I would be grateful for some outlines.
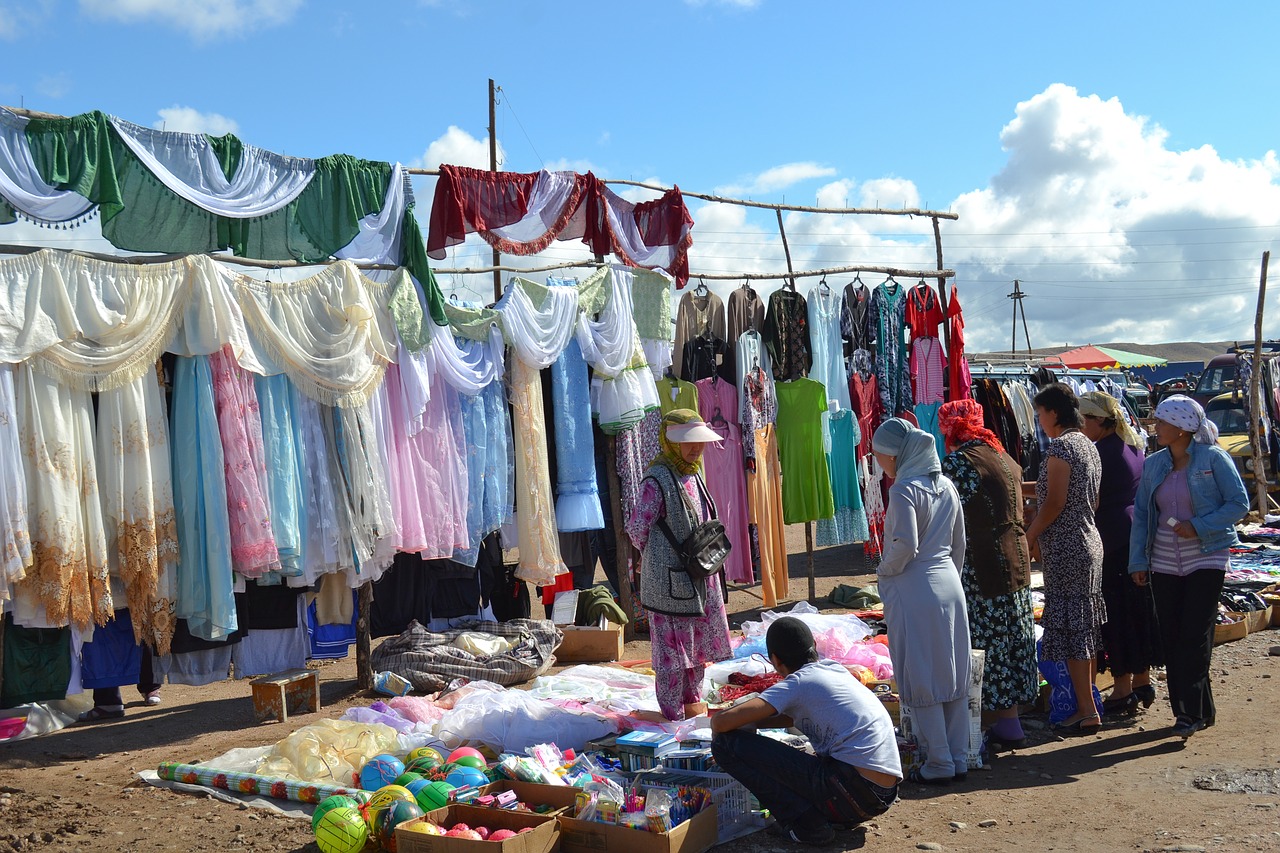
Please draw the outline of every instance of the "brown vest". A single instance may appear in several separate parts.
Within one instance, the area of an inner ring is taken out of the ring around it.
[[[971,567],[981,595],[990,598],[1026,588],[1030,581],[1030,553],[1022,521],[1020,483],[1021,468],[1008,454],[997,451],[985,443],[979,443],[957,451],[979,472],[980,491],[963,506]]]

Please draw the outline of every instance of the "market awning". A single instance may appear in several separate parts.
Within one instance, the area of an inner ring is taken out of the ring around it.
[[[1088,345],[1063,352],[1059,357],[1067,367],[1080,369],[1103,368],[1107,369],[1158,366],[1166,364],[1168,360],[1155,356],[1145,355],[1107,347]]]

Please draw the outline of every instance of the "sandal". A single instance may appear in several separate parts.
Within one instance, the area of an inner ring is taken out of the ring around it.
[[[1103,705],[1103,715],[1119,715],[1130,716],[1136,714],[1140,702],[1140,698],[1136,689],[1123,697],[1104,700]]]
[[[946,786],[951,784],[954,780],[954,776],[933,778],[923,776],[919,767],[914,767],[906,774],[906,781],[916,784],[935,786]]]
[[[91,723],[109,719],[117,719],[125,717],[125,712],[123,708],[113,709],[104,708],[99,706],[94,707],[80,714],[77,718],[79,722],[86,722]]]
[[[1083,717],[1071,724],[1060,724],[1053,727],[1053,731],[1063,736],[1080,736],[1098,733],[1101,729],[1101,720],[1097,713],[1089,716]],[[1087,726],[1082,724],[1094,720],[1098,720],[1097,725]]]
[[[1133,688],[1133,692],[1138,698],[1145,709],[1149,709],[1155,701],[1156,697],[1156,692],[1153,685],[1149,684]]]

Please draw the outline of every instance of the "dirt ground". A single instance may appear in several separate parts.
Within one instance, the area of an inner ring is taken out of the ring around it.
[[[1267,655],[1280,641],[1280,630],[1270,630],[1215,649],[1213,671],[1218,709],[1217,725],[1183,744],[1167,734],[1172,721],[1162,687],[1158,703],[1128,724],[1107,726],[1100,735],[1063,741],[1042,728],[1032,729],[1030,747],[992,759],[988,769],[972,772],[965,782],[945,788],[903,785],[901,799],[886,815],[856,832],[842,833],[828,850],[1061,851],[1280,851],[1280,658]],[[356,693],[353,659],[321,665],[323,711],[281,724],[254,724],[247,682],[225,682],[201,688],[165,686],[162,706],[148,708],[134,701],[123,720],[71,728],[40,738],[0,746],[0,851],[316,851],[308,823],[215,800],[147,787],[134,774],[166,760],[206,760],[232,748],[272,744],[298,727],[373,699]],[[861,548],[832,548],[815,554],[816,593],[822,598],[839,582],[870,582]],[[802,526],[789,530],[792,598],[808,597]],[[716,849],[728,853],[801,849],[760,832]],[[758,617],[761,602],[755,590],[733,591],[730,606],[734,626]],[[629,643],[627,658],[648,657],[647,642]]]

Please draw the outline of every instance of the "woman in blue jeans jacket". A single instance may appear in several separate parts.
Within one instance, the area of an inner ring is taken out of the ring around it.
[[[1146,459],[1135,502],[1128,573],[1139,586],[1151,585],[1166,662],[1168,690],[1175,719],[1174,734],[1185,739],[1216,722],[1209,671],[1219,596],[1229,562],[1229,548],[1237,542],[1234,526],[1250,509],[1246,490],[1230,456],[1216,445],[1217,429],[1197,402],[1181,394],[1162,400],[1155,413],[1157,441],[1165,448]]]

